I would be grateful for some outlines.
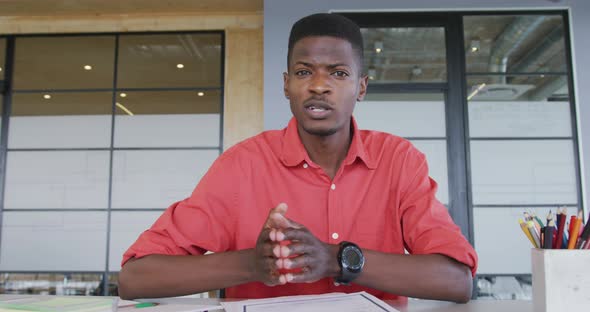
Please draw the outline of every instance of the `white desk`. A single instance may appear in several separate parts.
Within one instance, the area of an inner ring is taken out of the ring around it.
[[[473,300],[466,304],[457,304],[448,302],[424,300],[410,300],[408,306],[399,306],[390,302],[395,308],[403,312],[499,312],[533,312],[532,301],[514,300]],[[159,299],[147,299],[138,301],[158,302],[164,304],[168,303],[185,304],[215,304],[219,302],[219,299],[205,298],[161,298]],[[20,295],[0,295],[0,299],[9,299],[20,297]],[[29,297],[32,295],[24,295],[23,296]]]
[[[397,309],[403,312],[533,312],[533,306],[532,301],[516,300],[473,300],[466,304],[457,304],[448,302],[424,300],[410,300],[408,306],[403,307],[391,304]],[[166,299],[146,300],[146,301],[166,303],[192,304],[209,304],[218,302],[218,299],[190,298],[164,298]]]
[[[425,312],[504,312],[533,312],[533,306],[532,301],[516,300],[473,300],[466,304],[457,304],[453,303],[436,301],[417,300],[415,301],[410,301],[407,307],[394,307],[403,312],[412,312],[416,311]]]

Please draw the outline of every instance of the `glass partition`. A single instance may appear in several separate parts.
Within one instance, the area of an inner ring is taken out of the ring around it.
[[[368,93],[364,101],[357,103],[354,113],[357,123],[361,129],[368,129],[386,132],[407,138],[422,152],[426,155],[431,176],[439,185],[437,197],[444,205],[449,203],[446,126],[445,117],[445,102],[444,95],[439,93],[376,93]]]
[[[499,73],[562,73],[567,71],[567,62],[565,46],[565,33],[563,20],[561,14],[547,15],[528,14],[518,15],[476,15],[463,17],[466,69],[468,73],[486,73],[490,72]]]
[[[547,213],[563,205],[571,207],[570,211],[581,209],[580,202],[574,112],[568,82],[569,75],[565,23],[561,14],[508,14],[463,16],[464,32],[468,114],[474,239],[480,262],[477,284],[480,296],[502,299],[531,299],[530,274],[530,244],[518,226],[518,219],[522,219],[525,211],[534,212],[544,220]]]
[[[221,102],[222,96],[220,90],[209,90],[205,91],[172,91],[118,92],[116,108],[114,147],[192,147],[196,146],[216,148],[220,145]]]
[[[34,148],[110,148],[112,121],[112,92],[47,92],[15,93],[12,97],[12,107],[9,126],[9,138],[8,147],[13,149]]]
[[[125,35],[120,37],[118,55],[118,75],[117,88],[151,88],[174,87],[218,87],[222,86],[221,75],[222,37],[220,33],[202,34],[172,34],[150,35]]]
[[[447,65],[445,35],[444,27],[394,27],[390,28],[363,28],[362,33],[364,41],[365,65],[364,72],[368,74],[371,83],[392,83],[443,82],[447,80]]]
[[[19,90],[82,89],[113,88],[115,45],[116,36],[45,36],[43,37],[16,37],[15,48],[13,90]]]
[[[15,68],[10,83],[4,83],[6,40],[0,37],[0,85],[12,87],[3,91],[9,96],[0,98],[0,105],[8,98],[8,111],[0,110],[4,119],[9,121],[7,141],[2,149],[6,158],[5,167],[0,172],[5,182],[0,208],[0,272],[0,292],[70,295],[117,295],[116,275],[124,252],[142,231],[148,228],[169,205],[188,196],[222,150],[223,90],[223,32],[201,32],[94,35],[40,35],[14,36],[14,55],[7,61]]]

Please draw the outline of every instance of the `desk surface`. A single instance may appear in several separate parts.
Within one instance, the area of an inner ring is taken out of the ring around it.
[[[457,304],[448,302],[425,300],[410,300],[407,306],[399,306],[390,302],[391,305],[402,312],[499,312],[533,312],[533,306],[532,301],[516,300],[473,300],[466,304]],[[163,304],[169,303],[184,304],[217,304],[220,299],[204,298],[166,298],[143,300],[138,301],[159,302]],[[29,297],[32,295],[12,295],[0,294],[0,299],[9,299],[21,297]]]
[[[466,304],[457,304],[449,302],[425,300],[410,300],[407,306],[398,306],[392,303],[392,306],[402,312],[499,312],[533,312],[533,306],[532,301],[520,300],[473,300]],[[218,299],[190,298],[164,298],[166,299],[150,300],[163,303],[194,304],[210,304],[218,302]]]
[[[458,304],[446,302],[419,300],[411,300],[407,307],[394,307],[403,312],[412,312],[416,311],[425,312],[494,312],[533,312],[533,308],[532,301],[516,300],[473,300],[466,304]]]

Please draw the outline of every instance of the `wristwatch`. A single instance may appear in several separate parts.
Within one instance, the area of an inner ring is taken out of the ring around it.
[[[339,244],[339,250],[337,256],[338,263],[341,269],[340,276],[334,279],[337,284],[349,285],[353,280],[359,276],[365,263],[365,259],[361,249],[355,244],[347,241],[344,241]]]

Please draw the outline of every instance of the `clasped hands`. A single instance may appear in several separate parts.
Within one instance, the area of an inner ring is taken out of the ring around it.
[[[289,283],[311,283],[326,277],[334,277],[338,275],[340,270],[336,258],[338,246],[325,243],[316,238],[306,227],[286,217],[287,207],[286,203],[281,203],[270,211],[266,221],[258,237],[255,249],[255,256],[254,267],[255,279],[269,286],[282,285]]]

